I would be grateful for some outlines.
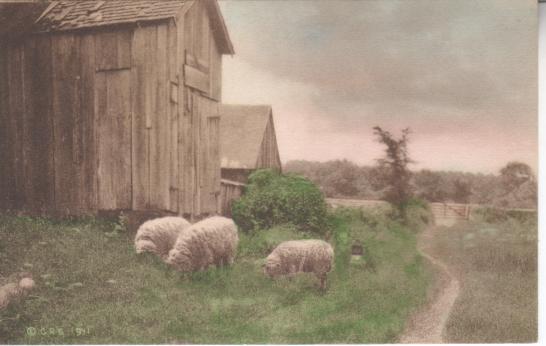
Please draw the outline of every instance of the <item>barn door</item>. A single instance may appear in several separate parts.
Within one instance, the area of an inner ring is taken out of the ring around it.
[[[130,69],[98,72],[96,76],[96,105],[98,125],[97,133],[98,151],[98,201],[99,209],[104,210],[131,209],[131,113],[130,90]]]

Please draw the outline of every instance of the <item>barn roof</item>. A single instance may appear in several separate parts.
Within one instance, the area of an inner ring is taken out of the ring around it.
[[[263,105],[221,105],[221,113],[220,128],[221,168],[255,169],[268,122],[270,121],[272,112],[271,106]]]
[[[125,24],[165,20],[177,17],[182,10],[189,7],[195,1],[187,0],[126,0],[102,1],[62,0],[64,1],[52,1],[50,5],[36,21],[37,31],[62,31]],[[220,24],[215,26],[214,32],[219,41],[223,54],[233,54],[233,47],[222,16],[216,0],[197,0],[201,1],[207,1],[207,6],[212,19]]]

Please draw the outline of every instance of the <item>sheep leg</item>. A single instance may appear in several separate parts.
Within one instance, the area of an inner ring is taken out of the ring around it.
[[[234,260],[232,256],[227,256],[225,262],[226,266],[230,266],[231,265],[234,263]]]
[[[297,272],[296,266],[295,265],[291,265],[288,272],[287,276],[289,281],[292,281],[295,276]]]
[[[320,278],[320,289],[322,290],[326,289],[325,288],[327,278],[326,275],[322,275],[318,278]]]

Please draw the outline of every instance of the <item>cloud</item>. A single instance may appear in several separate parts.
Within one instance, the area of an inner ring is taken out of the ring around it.
[[[536,129],[537,115],[537,42],[536,3],[529,1],[494,0],[486,1],[461,0],[389,1],[226,1],[221,4],[237,53],[232,62],[226,62],[226,99],[231,101],[268,103],[274,106],[282,158],[335,157],[351,156],[351,146],[362,146],[364,137],[366,145],[377,146],[370,137],[370,130],[375,124],[390,128],[413,127],[416,136],[427,138],[463,133],[474,138],[486,138],[494,148],[509,144],[512,153],[535,148],[534,153],[521,152],[521,157],[531,158],[531,164],[536,165]],[[359,161],[369,161],[378,150],[365,151]],[[454,166],[469,161],[467,155],[452,158]],[[324,137],[339,144],[329,149],[322,141]],[[502,154],[496,159],[499,166],[503,158]],[[421,161],[434,163],[431,157]],[[491,151],[481,153],[491,157]]]

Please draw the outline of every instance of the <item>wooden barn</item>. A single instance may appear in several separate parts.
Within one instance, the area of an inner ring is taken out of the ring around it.
[[[220,132],[222,193],[221,204],[221,210],[223,214],[229,215],[232,201],[240,197],[243,192],[243,188],[250,174],[257,169],[268,168],[281,171],[281,163],[277,144],[272,110],[271,106],[253,105],[230,105],[222,104],[221,109],[221,119]]]
[[[135,1],[54,1],[36,18],[32,29],[22,37],[0,41],[0,209],[20,210],[38,214],[69,215],[92,214],[103,211],[136,210],[159,210],[194,217],[217,213],[219,207],[220,181],[220,164],[219,149],[222,55],[235,53],[216,0]]]
[[[249,174],[256,169],[269,168],[281,171],[281,163],[277,143],[272,110],[271,106],[253,105],[230,105],[222,104],[221,109],[221,158],[222,179],[226,179],[246,183]]]

